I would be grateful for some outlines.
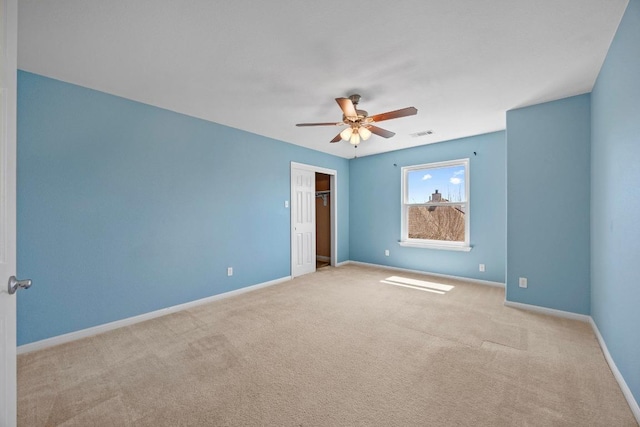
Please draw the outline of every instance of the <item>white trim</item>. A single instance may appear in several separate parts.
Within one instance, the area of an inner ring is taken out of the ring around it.
[[[300,169],[325,174],[330,176],[330,196],[331,200],[330,209],[330,224],[331,230],[330,243],[331,247],[330,262],[330,266],[338,266],[338,201],[338,174],[337,170],[330,169],[312,165],[290,161],[290,173],[292,177],[293,169]],[[294,219],[290,209],[290,255],[291,253],[290,265],[291,277],[294,277],[293,273],[294,259],[294,235],[293,231],[294,225]],[[290,206],[292,206],[294,195],[294,182],[291,178],[290,187],[290,197],[291,201]]]
[[[605,358],[638,424],[640,425],[640,407],[634,397],[624,378],[618,369],[611,355],[608,350],[606,343],[599,330],[595,322],[591,316],[574,313],[527,304],[509,301],[505,301],[504,305],[509,307],[526,310],[543,314],[559,317],[586,322],[590,324]]]
[[[331,258],[326,256],[318,255],[316,255],[316,259],[317,261],[330,262],[331,260]]]
[[[640,425],[640,407],[634,397],[624,378],[618,369],[611,355],[608,350],[607,346],[595,322],[592,317],[589,317],[589,321],[596,336],[598,342],[603,352],[605,358],[615,378],[618,383],[625,398],[638,424]]]
[[[442,250],[459,251],[470,252],[473,247],[464,245],[453,245],[437,244],[427,243],[424,241],[420,241],[417,239],[411,239],[413,240],[401,241],[398,242],[399,245],[405,247],[410,247],[421,248]]]
[[[219,294],[157,310],[139,315],[100,325],[57,336],[26,344],[17,347],[17,354],[23,354],[47,348],[103,333],[109,331],[173,313],[216,301],[253,291],[278,284],[291,280],[291,276],[286,276],[281,278]]]
[[[581,321],[585,322],[589,322],[590,316],[566,311],[548,308],[540,306],[527,304],[523,303],[515,302],[505,300],[504,305],[508,307],[525,310],[529,311],[568,319]]]
[[[481,285],[496,287],[505,288],[505,283],[484,280],[465,277],[442,274],[418,270],[415,270],[397,267],[385,265],[369,263],[357,261],[345,261],[339,265],[350,264],[380,268],[417,274],[426,275],[448,279],[465,281]]]
[[[471,204],[470,185],[470,159],[466,158],[453,160],[401,167],[401,238],[399,242],[401,246],[442,250],[446,250],[471,251],[470,236],[470,208]],[[465,201],[457,203],[453,202],[443,204],[443,206],[448,206],[461,204],[465,205],[464,222],[465,220],[465,242],[453,243],[434,240],[420,239],[410,239],[408,236],[408,210],[410,206],[432,206],[440,204],[431,202],[419,203],[409,203],[408,198],[408,174],[413,171],[420,170],[436,169],[458,165],[464,166],[465,186]]]
[[[330,243],[331,247],[330,260],[330,265],[335,266],[337,262],[338,246],[338,208],[337,210],[338,202],[337,188],[338,180],[337,171],[333,171],[333,174],[330,174],[330,193],[329,193],[331,202],[330,205]]]
[[[339,267],[347,265],[351,263],[352,262],[348,260],[346,261],[340,262],[336,264],[336,267]]]
[[[336,170],[321,167],[313,165],[305,164],[291,161],[290,164],[292,168],[308,170],[311,171],[321,173],[328,175],[333,175],[337,174]]]

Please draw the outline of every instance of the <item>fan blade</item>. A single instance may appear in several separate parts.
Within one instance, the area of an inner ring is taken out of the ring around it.
[[[342,138],[341,139],[341,135],[340,133],[329,142],[334,143],[339,142]]]
[[[372,121],[377,122],[398,118],[417,114],[417,109],[414,107],[409,107],[397,110],[379,114],[369,117]]]
[[[385,138],[389,138],[394,137],[395,133],[378,127],[376,126],[370,125],[366,127],[373,133],[377,135]]]
[[[345,124],[341,122],[326,122],[324,123],[300,123],[295,125],[299,127],[316,126],[339,126]]]
[[[336,98],[336,101],[339,105],[342,110],[345,117],[348,117],[357,118],[357,113],[352,101],[348,98]]]

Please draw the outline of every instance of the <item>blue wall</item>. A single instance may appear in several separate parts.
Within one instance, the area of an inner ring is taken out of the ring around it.
[[[613,41],[592,93],[592,169],[593,177],[591,183],[591,236],[592,316],[599,329],[616,364],[635,397],[636,401],[640,401],[640,278],[639,270],[640,254],[640,0],[631,0]]]
[[[505,138],[504,131],[482,135],[359,158],[350,160],[350,252],[352,260],[504,283],[505,253]],[[398,246],[401,235],[401,167],[457,159],[470,158],[470,238],[473,248],[471,252],[463,252]],[[479,263],[484,263],[487,269],[484,273],[479,272]],[[384,255],[385,249],[390,249],[390,257]]]
[[[590,96],[587,94],[515,110],[507,112],[507,300],[589,315],[590,307],[590,275],[589,271],[590,253]],[[528,278],[528,289],[518,288],[518,277]]]
[[[20,345],[290,275],[290,215],[283,202],[290,198],[290,161],[306,163],[337,170],[339,183],[338,248],[339,261],[349,260],[349,166],[347,160],[33,74],[20,71],[18,85],[18,276],[33,278],[34,287],[18,296],[18,341]],[[227,266],[234,266],[234,276],[226,277]]]

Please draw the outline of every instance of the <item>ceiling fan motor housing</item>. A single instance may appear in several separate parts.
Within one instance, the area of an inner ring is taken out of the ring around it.
[[[352,144],[357,145],[361,140],[366,140],[370,137],[372,133],[385,138],[391,138],[396,134],[373,125],[377,122],[413,115],[417,113],[416,107],[409,107],[402,109],[379,114],[369,117],[367,111],[356,109],[357,105],[361,97],[359,94],[353,94],[346,98],[335,98],[343,113],[342,118],[342,122],[308,123],[300,123],[295,126],[335,126],[345,125],[349,126],[333,138],[330,142],[334,143],[339,141],[348,139]]]
[[[364,110],[356,110],[357,116],[358,117],[347,117],[343,115],[343,121],[347,124],[357,123],[361,123],[363,120],[367,118],[368,114],[368,112]]]
[[[368,112],[364,110],[360,110],[356,109],[355,110],[357,114],[357,119],[355,120],[348,120],[344,115],[343,117],[343,121],[348,124],[349,123],[360,123],[368,116]],[[354,106],[354,108],[356,108],[358,104],[361,97],[361,95],[357,94],[353,94],[349,96],[349,98],[352,102]]]

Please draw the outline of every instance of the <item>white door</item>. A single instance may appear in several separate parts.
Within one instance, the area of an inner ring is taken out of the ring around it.
[[[0,0],[0,43],[1,55],[0,78],[0,249],[0,426],[16,426],[16,296],[8,294],[8,279],[16,272],[16,80],[17,1],[18,0]]]
[[[291,170],[292,198],[291,204],[292,226],[292,242],[291,246],[292,254],[292,276],[295,277],[316,271],[316,235],[315,212],[315,172],[311,170],[301,169],[292,166]]]

